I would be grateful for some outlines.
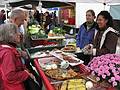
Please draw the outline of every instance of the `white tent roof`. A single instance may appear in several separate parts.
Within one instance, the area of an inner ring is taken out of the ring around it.
[[[38,0],[41,1],[53,1],[66,2],[71,2],[84,3],[105,3],[110,5],[110,4],[114,5],[112,4],[116,4],[120,3],[120,0]],[[0,6],[0,7],[4,7],[5,5],[5,3],[15,2],[24,1],[26,0],[1,0],[0,1],[1,1]],[[33,0],[33,1],[34,1],[35,0]]]
[[[120,3],[120,0],[40,0],[43,1],[55,1],[68,2],[73,2],[86,3]]]
[[[120,5],[111,5],[110,8],[110,12],[113,18],[116,19],[120,20]]]
[[[68,2],[73,2],[86,3],[120,3],[120,0],[38,0],[41,1],[55,1]],[[15,2],[24,1],[22,0],[0,0],[2,3],[9,2]]]
[[[22,0],[0,0],[1,2],[1,4],[3,4],[11,2],[15,2],[24,1]]]
[[[83,3],[120,3],[120,0],[76,0],[76,2]]]
[[[72,2],[85,3],[120,3],[120,0],[40,0],[43,1],[55,1],[68,2]]]

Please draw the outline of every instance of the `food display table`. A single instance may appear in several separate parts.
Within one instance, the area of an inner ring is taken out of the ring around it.
[[[70,90],[79,90],[79,87],[84,89],[80,89],[81,90],[116,90],[116,89],[112,87],[109,83],[105,81],[99,82],[97,80],[97,76],[92,75],[87,67],[82,63],[81,64],[81,60],[76,58],[75,56],[71,54],[69,55],[64,52],[63,52],[59,50],[55,50],[47,52],[46,52],[41,55],[40,56],[40,57],[34,59],[34,65],[36,69],[43,81],[45,86],[46,90],[69,90],[69,89],[69,87],[73,87]],[[63,61],[68,62],[69,62],[69,67],[65,68],[62,68]],[[87,85],[86,85],[89,80],[92,84],[92,89],[91,88],[89,89],[88,88],[86,89]],[[66,87],[68,87],[63,89],[64,85]],[[76,86],[75,86],[78,82],[79,84]]]
[[[56,90],[49,80],[48,77],[47,77],[42,69],[39,64],[38,59],[35,59],[34,62],[35,67],[37,70],[39,74],[42,79],[45,86],[45,89],[48,90]],[[94,87],[94,89],[85,89],[87,90],[116,90],[116,89],[112,87],[104,88],[103,89],[98,87],[101,85],[99,83],[98,85]],[[79,67],[81,68],[82,72],[86,73],[85,74],[83,74],[87,76],[89,74],[91,74],[84,68],[86,67],[82,64],[80,64]],[[97,89],[95,89],[95,88],[96,88]]]
[[[45,74],[43,70],[42,69],[39,64],[38,59],[35,59],[34,62],[34,64],[39,74],[43,80],[43,82],[45,86],[46,90],[55,90],[54,86],[51,84],[48,78]],[[80,64],[79,67],[81,68],[82,72],[85,72],[83,73],[88,74],[88,71],[86,70],[84,65],[82,64]]]

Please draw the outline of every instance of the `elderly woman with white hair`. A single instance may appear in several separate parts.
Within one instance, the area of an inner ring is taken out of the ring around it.
[[[13,24],[4,24],[0,26],[0,70],[2,74],[3,84],[5,90],[25,90],[24,84],[23,82],[29,78],[34,78],[34,76],[30,73],[28,71],[22,63],[20,55],[16,48],[17,44],[20,43],[20,35],[18,31],[17,30],[17,26]]]

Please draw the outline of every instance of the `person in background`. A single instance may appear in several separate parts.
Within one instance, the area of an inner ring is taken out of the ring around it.
[[[34,13],[34,18],[40,25],[40,14],[38,10],[36,9]]]
[[[117,42],[118,38],[118,32],[112,28],[113,26],[113,21],[112,17],[108,11],[101,11],[98,15],[97,17],[98,31],[95,38],[93,42],[93,46],[91,43],[91,45],[89,44],[85,46],[83,51],[84,51],[85,54],[89,54],[94,56],[98,56],[110,53],[115,53],[116,49]]]
[[[80,48],[80,49],[84,48],[85,45],[92,43],[93,40],[95,35],[96,26],[96,22],[93,20],[95,19],[95,15],[94,11],[90,9],[90,11],[89,9],[86,13],[86,22],[81,25],[77,36],[76,39],[76,46]]]
[[[34,17],[34,12],[35,14],[34,10],[30,10],[32,11],[29,11],[29,17],[30,19],[28,24],[31,26],[34,25],[39,25],[39,23]]]
[[[25,90],[24,84],[23,82],[29,78],[35,79],[34,78],[34,76],[30,73],[29,72],[25,67],[22,62],[21,59],[21,57],[19,53],[16,48],[17,44],[20,43],[20,33],[16,30],[18,29],[15,24],[11,24],[12,23],[8,24],[2,24],[0,27],[0,70],[2,74],[2,78],[3,82],[4,90]]]
[[[0,15],[0,24],[3,24],[6,18],[5,11],[6,10],[1,10]]]
[[[43,27],[43,19],[44,15],[42,11],[41,10],[40,17],[40,26]]]
[[[49,13],[50,12],[45,12],[44,14],[45,16],[45,20],[44,27],[46,34],[47,32],[47,35],[50,30],[50,25],[52,22],[51,17]]]
[[[57,20],[56,11],[55,11],[51,13],[51,20],[53,25],[56,26],[57,26]]]
[[[31,39],[29,35],[28,34],[28,28],[30,20],[29,15],[29,11],[25,10],[24,9],[25,14],[25,18],[23,26],[24,28],[24,36],[23,34],[24,41],[23,41],[25,49],[26,48],[30,48],[31,46]]]

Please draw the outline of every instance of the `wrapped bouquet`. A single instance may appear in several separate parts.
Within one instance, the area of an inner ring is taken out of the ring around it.
[[[91,73],[91,74],[97,76],[96,79],[98,81],[103,81],[105,80],[109,83],[114,87],[115,87],[119,88],[118,90],[120,90],[120,87],[119,87],[120,85],[120,55],[112,54],[105,54],[107,55],[97,56],[99,57],[94,57],[90,63],[88,65],[89,69],[90,67]]]

